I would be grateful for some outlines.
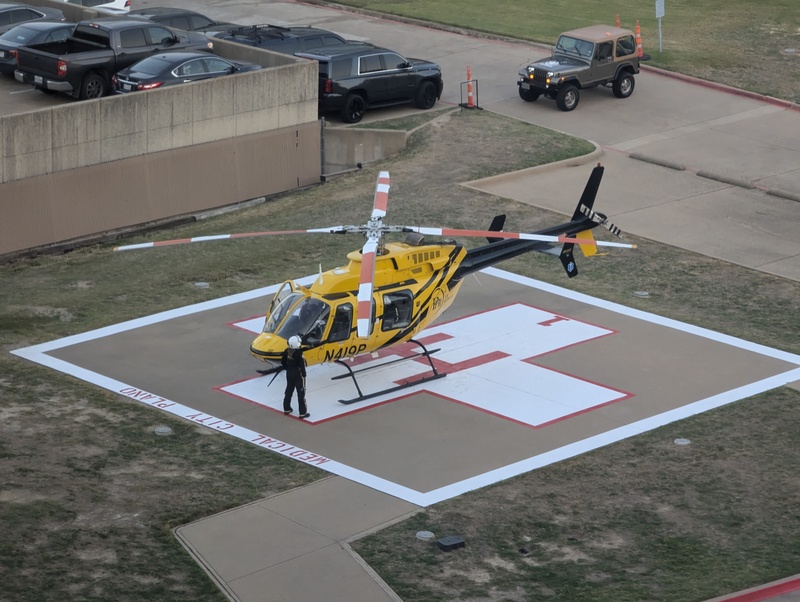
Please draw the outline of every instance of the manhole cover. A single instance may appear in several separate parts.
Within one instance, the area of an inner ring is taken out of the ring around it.
[[[634,295],[641,298],[648,298],[649,296],[649,292],[645,291],[636,291],[635,290]]]
[[[196,282],[195,285],[196,287],[201,288],[207,288],[209,287],[209,283],[205,282]]]
[[[158,426],[154,428],[154,430],[155,434],[165,436],[163,435],[168,435],[172,434],[172,430],[170,427],[166,426]]]
[[[676,445],[685,446],[690,444],[692,442],[688,439],[684,438],[677,438],[673,441]]]
[[[433,541],[435,537],[434,533],[433,533],[429,531],[420,531],[416,533],[417,540],[418,539],[419,539],[423,541]]]

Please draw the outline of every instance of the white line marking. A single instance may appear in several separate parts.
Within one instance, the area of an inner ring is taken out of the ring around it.
[[[800,356],[592,297],[494,268],[483,270],[488,275],[514,282],[610,311],[712,340],[790,363],[797,367],[780,374],[689,404],[547,452],[428,492],[420,492],[303,449],[190,408],[48,355],[50,351],[176,318],[265,296],[278,291],[280,284],[164,312],[45,343],[11,351],[15,355],[49,367],[203,425],[220,430],[241,439],[291,457],[419,506],[427,506],[561,460],[566,459],[672,422],[800,380]],[[309,286],[318,275],[312,275],[295,281]]]

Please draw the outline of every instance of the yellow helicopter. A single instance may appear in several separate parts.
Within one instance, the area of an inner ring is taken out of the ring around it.
[[[300,230],[229,234],[120,246],[116,251],[239,238],[292,234],[361,233],[367,238],[363,247],[348,254],[348,265],[322,272],[310,287],[303,287],[290,280],[284,283],[271,300],[262,332],[250,345],[250,353],[270,367],[257,371],[263,374],[279,373],[281,356],[290,337],[300,335],[307,364],[336,363],[344,367],[348,373],[333,378],[352,378],[358,397],[341,403],[352,403],[446,376],[437,370],[430,356],[438,350],[429,350],[415,338],[451,305],[467,275],[523,253],[537,251],[558,254],[569,277],[578,275],[572,250],[577,243],[586,256],[595,255],[598,246],[632,248],[637,245],[594,240],[591,229],[602,225],[618,237],[621,233],[605,216],[592,210],[604,168],[599,164],[593,169],[571,221],[532,233],[502,232],[505,216],[496,216],[488,230],[467,230],[384,224],[390,184],[389,172],[381,171],[377,180],[372,213],[367,224]],[[421,348],[418,353],[389,362],[425,357],[433,370],[431,374],[394,387],[364,395],[354,375],[365,370],[386,366],[387,362],[354,371],[346,361],[409,341]],[[428,243],[424,237],[486,237],[488,245],[469,250],[451,238]],[[383,242],[386,233],[406,233],[404,242]]]

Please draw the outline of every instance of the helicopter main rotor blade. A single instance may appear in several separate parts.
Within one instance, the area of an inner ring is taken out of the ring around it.
[[[357,334],[359,338],[368,338],[370,333],[370,324],[372,316],[372,298],[376,256],[378,245],[378,241],[372,239],[367,241],[362,250],[362,258],[357,300]]]
[[[636,248],[635,244],[602,241],[591,239],[582,239],[565,236],[546,235],[531,233],[516,233],[512,232],[456,229],[403,226],[403,232],[415,232],[426,235],[443,236],[487,237],[507,239],[516,239],[558,243],[570,243],[625,248]]]
[[[368,338],[370,333],[370,325],[372,317],[372,312],[375,266],[380,240],[385,230],[383,222],[387,209],[390,184],[390,176],[388,171],[380,171],[377,179],[372,212],[369,220],[364,229],[367,239],[362,249],[362,259],[357,300],[357,334],[359,338]]]
[[[371,219],[382,219],[386,214],[387,209],[390,178],[389,172],[385,171],[381,171],[378,176]]]
[[[202,236],[190,238],[169,240],[135,244],[115,247],[113,251],[123,251],[193,243],[243,238],[251,238],[267,236],[304,234],[311,233],[339,233],[362,232],[366,229],[362,226],[353,226],[341,225],[332,227],[303,230],[271,231],[246,233],[242,233]]]

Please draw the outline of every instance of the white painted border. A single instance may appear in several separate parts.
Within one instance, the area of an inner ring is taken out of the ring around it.
[[[599,299],[495,268],[487,268],[483,273],[634,318],[688,333],[794,364],[797,368],[612,430],[426,493],[422,493],[327,458],[322,458],[309,450],[302,450],[286,443],[144,391],[138,396],[127,396],[190,421],[223,431],[228,434],[351,480],[419,506],[425,507],[520,474],[551,464],[693,415],[800,380],[800,356]],[[136,389],[124,383],[48,355],[50,351],[120,333],[172,319],[274,294],[282,284],[278,284],[252,291],[171,310],[45,343],[12,351],[15,355],[68,374],[121,395],[128,389]],[[316,274],[295,281],[304,285],[312,284]]]

